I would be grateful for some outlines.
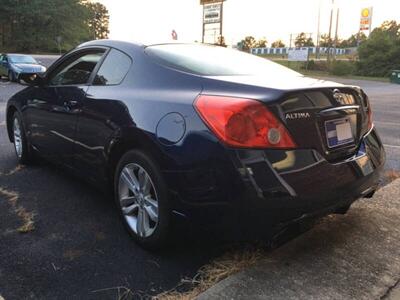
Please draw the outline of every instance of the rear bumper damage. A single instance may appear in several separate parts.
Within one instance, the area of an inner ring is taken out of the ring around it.
[[[228,150],[233,166],[224,170],[212,171],[205,174],[207,184],[202,188],[197,186],[195,194],[191,184],[181,189],[185,192],[178,195],[179,203],[178,211],[189,217],[204,216],[214,217],[218,220],[225,218],[237,220],[248,219],[261,222],[260,226],[287,223],[307,216],[322,215],[337,212],[343,212],[356,200],[363,197],[370,197],[378,187],[380,175],[385,161],[385,152],[377,132],[373,129],[364,136],[355,155],[341,161],[329,162],[313,149],[286,150]],[[180,173],[185,177],[187,183],[191,175]]]

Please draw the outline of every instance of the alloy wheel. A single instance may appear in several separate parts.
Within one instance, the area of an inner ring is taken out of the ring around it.
[[[154,185],[149,175],[144,168],[137,164],[132,163],[125,166],[120,173],[118,189],[118,196],[122,213],[127,223],[134,233],[136,233],[139,237],[144,238],[150,237],[154,232],[157,227],[159,218],[158,201],[157,193]]]
[[[22,137],[21,129],[18,118],[14,118],[13,126],[13,130],[14,144],[15,150],[18,157],[19,159],[20,157],[21,159],[23,150]]]

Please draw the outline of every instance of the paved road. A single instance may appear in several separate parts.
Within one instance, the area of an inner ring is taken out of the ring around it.
[[[6,136],[4,118],[5,100],[23,87],[0,80],[0,213],[0,294],[7,299],[22,298],[65,298],[69,297],[98,299],[113,297],[118,293],[117,287],[126,287],[139,294],[155,294],[175,286],[183,276],[192,276],[199,267],[220,253],[223,246],[217,245],[209,241],[197,241],[186,235],[176,240],[177,248],[161,255],[151,254],[142,250],[131,241],[119,222],[113,203],[108,195],[104,195],[53,167],[43,163],[29,168],[18,169],[13,149]],[[399,131],[400,109],[399,105],[400,86],[362,81],[357,83],[369,92],[375,111],[376,124],[387,146],[388,156],[388,168],[400,169],[399,158],[400,148]],[[35,230],[21,235],[16,229],[33,215]]]

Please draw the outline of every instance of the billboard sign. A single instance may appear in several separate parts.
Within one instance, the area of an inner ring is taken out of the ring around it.
[[[308,49],[303,50],[299,49],[295,49],[293,50],[289,50],[288,53],[288,61],[308,61],[308,57],[309,53]]]
[[[203,23],[206,24],[220,23],[221,22],[222,10],[222,4],[220,3],[216,4],[210,4],[204,5],[204,10],[203,17],[204,15]]]
[[[213,4],[218,3],[220,3],[226,0],[200,0],[200,5]]]
[[[360,27],[360,31],[369,31],[371,30],[372,20],[373,8],[371,7],[367,7],[369,8],[363,8],[361,12]]]

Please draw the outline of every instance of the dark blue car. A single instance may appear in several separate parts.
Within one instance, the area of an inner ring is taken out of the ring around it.
[[[20,54],[0,54],[0,78],[3,76],[8,77],[11,82],[17,82],[22,74],[42,73],[46,72],[46,68],[38,63],[32,56]]]
[[[345,213],[356,199],[372,196],[376,189],[385,159],[384,147],[373,125],[371,107],[367,96],[360,88],[309,78],[270,61],[234,50],[196,44],[175,44],[145,45],[105,40],[85,43],[59,59],[43,76],[21,76],[30,86],[12,97],[7,104],[7,124],[10,141],[14,143],[19,163],[28,164],[37,155],[63,166],[87,181],[102,186],[110,186],[114,193],[117,207],[127,229],[137,242],[146,247],[159,247],[169,240],[174,219],[181,218],[205,224],[228,224],[227,229],[252,232],[278,228],[302,219],[334,213]]]

